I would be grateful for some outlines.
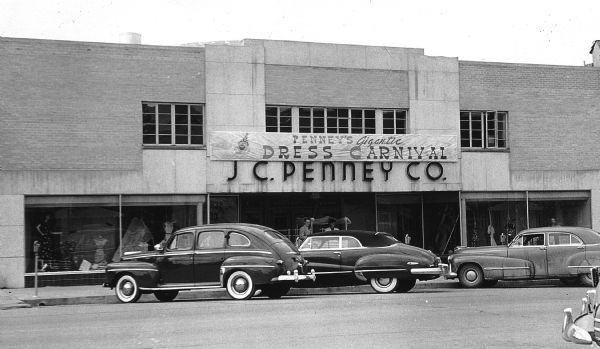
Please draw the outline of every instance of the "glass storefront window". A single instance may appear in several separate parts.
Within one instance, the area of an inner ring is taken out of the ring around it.
[[[466,240],[461,243],[467,246],[505,245],[509,243],[518,232],[530,228],[558,225],[591,227],[590,193],[586,191],[552,192],[521,192],[483,193],[462,193],[465,209],[464,218],[466,233]]]
[[[210,196],[210,223],[235,223],[239,222],[239,214],[238,196]]]
[[[507,245],[515,236],[520,231],[527,228],[527,221],[525,193],[514,193],[516,194],[498,195],[491,195],[486,198],[467,199],[465,216],[467,237],[466,246],[473,247],[484,246]]]
[[[47,197],[27,198],[25,214],[26,246],[33,246],[34,241],[40,241],[38,271],[85,271],[101,269],[112,259],[119,242],[119,203],[118,196],[99,196],[97,197]],[[32,248],[27,248],[26,253],[26,272],[34,272],[34,256]]]
[[[78,271],[85,272],[103,270],[108,263],[119,260],[123,254],[142,252],[153,250],[153,246],[167,238],[169,234],[180,228],[197,224],[197,213],[205,199],[201,196],[166,195],[162,196],[116,196],[61,196],[27,197],[25,211],[26,246],[32,246],[26,249],[26,273],[35,272],[33,246],[34,241],[40,241],[38,270],[44,272],[67,272]]]
[[[589,192],[529,192],[529,222],[531,228],[556,225],[569,226],[578,226],[591,228],[591,212]]]
[[[405,237],[408,233],[411,245],[423,247],[422,230],[422,217],[421,196],[418,194],[399,194],[397,195],[377,195],[377,231],[386,232],[390,234],[400,241],[405,242]]]

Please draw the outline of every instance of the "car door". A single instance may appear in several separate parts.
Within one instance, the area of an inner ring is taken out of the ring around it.
[[[160,258],[159,265],[162,280],[164,284],[194,284],[194,231],[186,231],[177,234],[173,237]]]
[[[341,236],[314,236],[308,238],[302,246],[301,252],[304,259],[306,259],[309,263],[309,268],[314,270],[319,274],[338,274],[340,270],[341,253],[340,244]]]
[[[547,253],[547,249],[545,237],[545,233],[528,233],[518,236],[511,244],[508,249],[508,264],[503,266],[504,278],[508,279],[523,278],[544,278],[548,277]],[[530,261],[534,266],[534,270],[533,275],[530,275],[529,269],[521,266],[512,266],[510,258]]]
[[[548,266],[548,273],[550,277],[555,276],[559,277],[564,276],[570,276],[568,261],[571,256],[578,253],[585,253],[585,247],[582,241],[576,236],[566,232],[548,232],[548,248],[547,252]]]
[[[197,286],[212,286],[220,284],[220,268],[224,259],[225,232],[222,230],[198,230],[196,248],[194,256],[195,272],[195,281]]]

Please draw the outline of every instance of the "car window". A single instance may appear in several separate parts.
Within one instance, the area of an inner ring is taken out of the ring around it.
[[[198,236],[198,249],[207,249],[224,248],[224,233],[221,231],[202,231]]]
[[[177,235],[172,239],[170,244],[169,245],[169,250],[191,250],[193,247],[194,238],[194,234],[191,232],[185,232],[187,233],[182,233]]]
[[[580,245],[584,243],[575,235],[569,233],[559,232],[555,232],[553,233],[549,233],[549,239],[548,244],[551,245]]]
[[[523,236],[521,235],[519,236],[518,236],[511,242],[510,247],[518,247],[523,246]]]
[[[578,237],[574,235],[571,234],[571,240],[570,244],[573,245],[581,245],[583,244],[582,240]]]
[[[230,232],[229,235],[227,242],[228,242],[228,246],[237,247],[246,247],[250,246],[250,241],[247,237],[242,234],[234,232]]]
[[[316,249],[335,249],[339,248],[339,237],[335,236],[331,237],[329,236],[327,237],[312,237],[308,239],[302,246],[302,248],[306,248],[315,250]]]
[[[359,241],[355,238],[350,236],[343,236],[342,239],[342,248],[353,248],[362,247],[362,246]]]
[[[544,245],[544,235],[546,235],[542,233],[540,234],[524,234],[523,237],[523,246],[535,246]]]
[[[569,245],[571,242],[571,234],[567,233],[563,233],[555,232],[553,233],[549,233],[549,238],[548,245]]]

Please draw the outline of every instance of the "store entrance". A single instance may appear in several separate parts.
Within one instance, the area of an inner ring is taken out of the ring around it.
[[[377,207],[378,225],[377,230],[387,232],[393,235],[399,240],[409,244],[427,249],[439,255],[444,255],[460,243],[460,228],[458,192],[427,192],[425,193],[406,193],[384,194],[377,195]]]

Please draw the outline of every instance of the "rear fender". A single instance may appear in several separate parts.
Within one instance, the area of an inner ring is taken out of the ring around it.
[[[106,286],[114,288],[118,280],[123,274],[129,274],[133,276],[138,284],[139,287],[147,288],[156,287],[159,282],[159,272],[157,267],[153,263],[130,261],[122,261],[108,264],[105,270],[106,276]]]
[[[240,270],[248,273],[256,285],[269,284],[272,278],[282,274],[283,272],[283,267],[277,264],[273,258],[260,256],[236,256],[228,258],[224,261],[221,267],[221,286],[225,286],[226,281],[233,272]]]
[[[395,254],[374,254],[370,255],[364,256],[357,260],[354,270],[356,277],[362,280],[365,280],[374,277],[389,277],[410,278],[410,268],[420,266],[418,265],[408,263],[417,263],[414,256]]]
[[[591,273],[591,266],[600,266],[600,252],[596,251],[591,252],[581,252],[571,255],[566,261],[568,268],[569,274],[575,277],[583,274],[587,274]]]

